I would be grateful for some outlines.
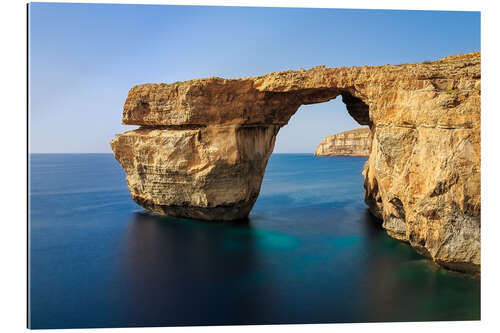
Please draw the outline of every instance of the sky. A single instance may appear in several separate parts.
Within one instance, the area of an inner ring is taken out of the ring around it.
[[[167,83],[214,76],[229,78],[260,75],[271,72],[324,65],[328,67],[397,64],[433,60],[453,54],[480,51],[480,12],[321,9],[297,8],[219,7],[197,6],[78,4],[62,3],[30,3],[29,8],[29,126],[31,153],[111,153],[109,142],[115,135],[138,127],[121,125],[122,109],[129,89],[137,84],[162,82]],[[275,153],[312,153],[324,137],[360,126],[349,116],[339,96],[333,101],[301,107],[286,126],[281,129],[276,140]]]

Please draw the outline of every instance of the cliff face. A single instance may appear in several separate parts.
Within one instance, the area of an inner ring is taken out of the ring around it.
[[[334,135],[328,136],[319,144],[314,154],[317,156],[369,156],[371,145],[371,133],[369,128],[360,128],[339,133]]]
[[[229,80],[218,78],[199,79],[171,84],[146,84],[131,88],[124,107],[123,123],[142,127],[117,136],[110,142],[116,158],[125,170],[132,197],[138,204],[156,213],[210,220],[232,220],[246,217],[257,198],[268,158],[273,149],[276,134],[302,104],[321,103],[341,96],[350,115],[359,123],[370,127],[372,142],[371,152],[363,172],[365,180],[365,199],[372,213],[383,219],[383,226],[390,235],[408,242],[420,252],[446,267],[469,272],[479,272],[480,262],[480,53],[447,57],[433,62],[399,65],[329,68],[321,67],[305,70],[271,73],[263,76]]]

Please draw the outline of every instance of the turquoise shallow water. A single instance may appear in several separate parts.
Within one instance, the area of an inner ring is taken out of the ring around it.
[[[273,154],[267,168],[260,195],[247,223],[242,225],[209,223],[147,215],[130,198],[122,169],[110,154],[30,155],[30,319],[31,328],[64,328],[142,326],[362,322],[371,321],[472,320],[480,318],[480,280],[441,269],[416,253],[405,244],[389,237],[380,227],[380,222],[369,214],[363,201],[363,182],[361,171],[366,158],[351,157],[321,158],[306,154]]]

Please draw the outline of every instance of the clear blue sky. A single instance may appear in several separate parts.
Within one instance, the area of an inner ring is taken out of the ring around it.
[[[49,152],[111,152],[109,142],[115,134],[136,127],[121,125],[122,107],[129,89],[136,84],[160,82],[167,83],[203,77],[218,76],[226,78],[260,75],[268,72],[313,67],[319,65],[330,67],[342,66],[395,64],[431,60],[458,53],[480,51],[480,13],[475,12],[399,11],[286,8],[219,7],[153,5],[119,5],[32,3],[30,7],[30,143],[32,153]],[[278,135],[275,152],[313,152],[318,143],[327,135],[360,126],[347,114],[344,104],[338,99],[326,103],[303,106]]]

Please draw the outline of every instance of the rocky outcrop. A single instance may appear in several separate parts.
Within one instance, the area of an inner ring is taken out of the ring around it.
[[[314,154],[317,156],[369,156],[371,145],[371,133],[369,128],[358,128],[360,129],[355,129],[328,136],[319,144]]]
[[[145,84],[131,88],[124,106],[123,123],[142,127],[115,137],[110,143],[116,158],[125,170],[132,197],[137,203],[150,210],[162,214],[210,220],[233,220],[247,217],[258,195],[267,160],[273,149],[277,132],[303,104],[321,103],[341,96],[350,115],[361,125],[369,125],[373,140],[370,155],[364,169],[366,202],[372,212],[383,220],[383,227],[393,236],[408,242],[421,253],[449,268],[477,273],[480,266],[480,53],[472,53],[447,57],[433,62],[397,65],[330,68],[318,67],[308,70],[288,71],[239,79],[207,78],[169,84]]]
[[[195,128],[143,127],[117,136],[111,143],[115,155],[125,170],[129,187],[132,197],[138,204],[151,211],[159,214],[209,220],[233,220],[247,217],[257,198],[267,162],[274,146],[274,142],[279,126],[249,127],[223,126],[225,127],[203,127]]]

